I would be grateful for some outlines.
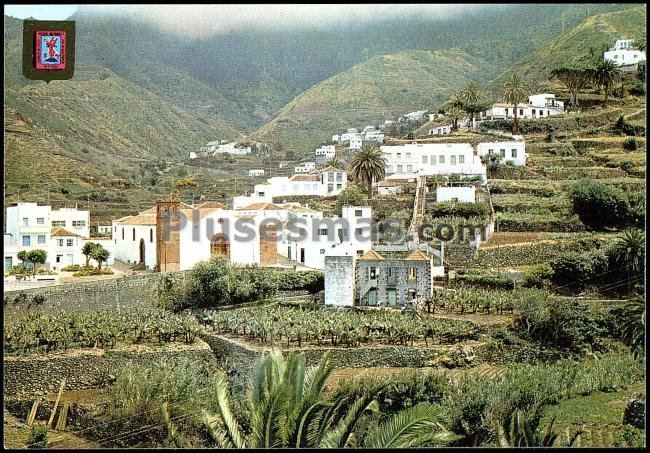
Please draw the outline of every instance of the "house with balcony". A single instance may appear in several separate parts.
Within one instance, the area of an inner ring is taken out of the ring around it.
[[[604,59],[612,62],[619,67],[632,66],[636,67],[638,63],[646,61],[646,56],[645,51],[640,51],[635,44],[633,39],[624,39],[615,41],[614,46],[604,53]]]
[[[324,164],[328,161],[335,158],[336,154],[335,145],[325,145],[315,150],[315,160],[316,164],[320,165]]]
[[[316,162],[304,162],[299,165],[294,167],[294,172],[295,174],[308,173],[314,170],[316,166]]]

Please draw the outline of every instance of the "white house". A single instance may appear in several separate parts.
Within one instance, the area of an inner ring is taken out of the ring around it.
[[[265,170],[261,169],[252,169],[248,171],[248,176],[254,177],[258,176],[262,176],[265,174]]]
[[[294,217],[290,219],[291,230],[284,230],[282,240],[278,244],[278,254],[287,258],[291,261],[310,268],[324,269],[325,256],[355,255],[364,253],[371,249],[372,245],[371,234],[371,225],[372,211],[370,207],[350,206],[343,207],[341,217],[333,218],[323,218],[320,212],[308,219]]]
[[[236,209],[255,203],[271,203],[274,197],[310,195],[313,196],[325,196],[338,195],[347,185],[347,173],[343,170],[335,168],[330,166],[316,172],[308,174],[296,174],[291,177],[274,177],[267,179],[267,183],[255,185],[253,193],[248,196],[238,196],[233,198],[233,208]]]
[[[8,208],[6,212],[5,253],[5,270],[10,269],[17,264],[17,252],[24,250],[29,251],[41,248],[47,252],[47,264],[53,267],[59,267],[61,262],[65,265],[72,264],[84,264],[78,259],[81,255],[80,251],[84,241],[89,237],[90,221],[89,211],[82,211],[75,208],[63,208],[53,211],[50,206],[40,206],[36,203],[22,202]]]
[[[400,120],[405,119],[405,120],[416,121],[420,121],[427,112],[427,110],[420,110],[422,111],[417,111],[408,113],[403,116]]]
[[[451,133],[453,125],[449,124],[450,125],[442,125],[434,126],[428,131],[428,135],[446,135],[450,133]]]
[[[363,137],[360,133],[356,132],[347,132],[345,133],[340,135],[338,142],[340,144],[348,142],[350,142],[353,140],[361,140]],[[356,131],[356,128],[352,130]]]
[[[559,101],[555,101],[555,105],[533,105],[528,103],[518,104],[517,109],[518,109],[517,116],[519,118],[535,119],[536,118],[543,118],[564,113],[563,108],[559,108]],[[495,103],[486,111],[479,114],[479,120],[488,120],[509,119],[514,118],[514,109],[513,104],[501,103]],[[538,96],[554,96],[544,94],[542,95],[535,95]],[[537,96],[534,100],[538,101]]]
[[[646,56],[645,52],[638,49],[631,38],[626,40],[617,40],[614,46],[604,53],[604,60],[608,60],[619,66],[634,65],[646,60]]]
[[[538,94],[529,96],[529,104],[533,107],[537,108],[537,113],[539,116],[539,108],[542,108],[542,112],[543,111],[548,109],[547,116],[550,116],[564,113],[564,102],[555,99],[555,94],[541,93],[543,94]],[[533,113],[531,110],[531,115]]]
[[[206,147],[201,147],[200,150],[205,152],[212,153],[212,155],[221,154],[227,153],[235,155],[244,155],[251,154],[251,146],[237,146],[237,142],[217,141],[207,143]]]
[[[476,200],[476,191],[475,187],[438,186],[436,189],[436,202],[469,202],[474,203]]]
[[[315,150],[315,157],[316,163],[320,163],[320,164],[324,163],[329,160],[333,159],[335,157],[336,153],[335,145],[325,145]]]
[[[340,140],[340,136],[337,134],[333,135],[332,136],[332,140],[333,142],[337,142],[337,144]]]
[[[196,159],[197,157],[197,153],[193,151],[189,153],[189,158],[192,159]]]
[[[457,175],[461,177],[480,177],[483,182],[487,182],[486,173],[486,167],[482,163],[479,157],[475,155],[472,146],[467,143],[433,143],[421,144],[414,143],[398,146],[382,146],[381,149],[386,159],[386,174],[401,173],[425,175]]]
[[[294,167],[294,173],[298,174],[301,173],[308,173],[314,170],[317,163],[313,162],[304,162],[298,166]]]
[[[356,151],[361,149],[362,148],[363,140],[362,138],[353,138],[351,139],[350,139],[348,148],[353,151]]]
[[[379,143],[383,143],[384,138],[384,134],[380,132],[382,131],[376,130],[370,130],[372,131],[367,131],[363,133],[363,140],[373,142]],[[351,141],[350,147],[352,148],[352,143]]]
[[[511,162],[516,166],[526,166],[526,160],[525,141],[509,141],[507,142],[489,142],[479,143],[477,146],[477,153],[480,158],[488,154],[495,154],[499,155],[504,163]]]

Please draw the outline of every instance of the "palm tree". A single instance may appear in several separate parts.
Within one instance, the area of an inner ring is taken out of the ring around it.
[[[329,401],[324,394],[324,387],[334,368],[325,353],[318,366],[306,369],[304,354],[290,354],[285,361],[281,353],[273,352],[269,354],[263,353],[257,364],[245,403],[249,429],[245,433],[232,411],[228,397],[228,384],[223,374],[218,375],[214,384],[214,395],[218,410],[216,415],[203,410],[204,424],[220,448],[333,448],[356,447],[358,443],[355,427],[365,413],[378,411],[378,402],[372,395],[363,395],[352,399],[348,394],[343,394],[334,401]],[[459,438],[440,425],[440,414],[433,405],[421,404],[397,413],[386,422],[369,431],[365,439],[364,446],[378,448],[417,446],[427,443],[443,443]]]
[[[518,118],[517,114],[518,110],[517,106],[526,100],[531,90],[527,82],[518,74],[515,73],[510,76],[510,78],[503,83],[501,88],[503,100],[508,103],[513,104],[514,114],[513,132],[515,135],[518,131]]]
[[[374,181],[378,181],[383,179],[385,175],[386,160],[383,156],[382,152],[378,146],[374,144],[364,144],[361,149],[353,157],[350,163],[350,171],[355,179],[365,182],[368,187],[368,198],[372,200],[372,186]]]
[[[338,155],[334,155],[336,156],[328,162],[327,165],[340,169],[345,169],[345,163]]]
[[[611,60],[603,60],[594,70],[593,75],[593,82],[604,90],[605,94],[604,105],[607,104],[609,93],[615,82],[621,78],[620,73],[616,65]]]
[[[462,101],[465,108],[470,114],[470,123],[473,127],[474,116],[476,112],[476,108],[474,108],[484,97],[484,93],[478,84],[474,81],[470,81],[466,87],[461,91],[459,96]]]
[[[522,410],[517,410],[512,414],[509,430],[507,430],[499,423],[496,430],[500,446],[504,448],[537,447],[552,447],[555,443],[558,437],[553,431],[553,426],[556,418],[553,418],[543,433],[538,433],[539,423],[539,417],[529,417]],[[582,431],[578,430],[569,441],[567,446],[571,448]]]
[[[447,118],[451,120],[452,122],[453,129],[456,130],[458,129],[458,121],[463,118],[465,113],[461,108],[457,106],[453,106],[447,113]]]
[[[631,347],[632,352],[635,357],[642,356],[645,344],[645,324],[646,310],[645,301],[639,297],[634,297],[622,307],[624,309],[620,312],[619,325],[623,340],[627,345]]]
[[[619,265],[627,271],[628,289],[629,291],[632,277],[637,275],[641,271],[645,256],[645,237],[643,232],[638,229],[629,229],[624,231],[622,236],[617,239],[613,246],[613,255],[615,263]]]

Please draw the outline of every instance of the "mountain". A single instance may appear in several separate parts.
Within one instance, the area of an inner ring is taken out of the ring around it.
[[[604,52],[614,45],[616,39],[645,39],[646,33],[646,6],[636,6],[622,11],[600,14],[590,17],[560,36],[550,41],[515,64],[508,72],[518,72],[530,81],[542,83],[547,80],[552,70],[564,65],[575,64],[595,65],[602,60]],[[496,86],[503,80],[503,76],[496,80]]]
[[[341,132],[347,128],[379,123],[411,111],[429,109],[445,100],[450,93],[464,86],[471,80],[485,81],[489,73],[487,63],[458,49],[448,49],[433,51],[410,50],[394,54],[380,55],[315,85],[297,97],[280,111],[277,116],[254,135],[258,140],[281,144],[288,149],[293,149],[306,154],[320,143],[331,139],[332,134]]]

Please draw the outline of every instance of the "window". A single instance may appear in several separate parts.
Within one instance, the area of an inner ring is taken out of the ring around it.
[[[393,268],[389,267],[387,270],[387,276],[390,277],[388,278],[393,277]]]
[[[452,165],[456,165],[456,157],[457,156],[453,155],[451,156],[450,157],[450,164]]]
[[[265,196],[265,192],[258,192],[258,196],[260,197],[264,197]],[[286,190],[286,186],[283,186],[283,191],[285,191]]]
[[[536,110],[534,109],[532,109],[532,115],[536,115]]]
[[[362,210],[358,209],[359,210],[355,210],[355,217],[361,217],[362,215]]]
[[[31,240],[30,236],[23,236],[22,239],[22,245],[25,246],[30,246]]]
[[[458,202],[458,198],[456,197],[452,197],[451,200],[451,202],[455,203]]]
[[[411,158],[411,154],[412,153],[408,152],[406,154],[406,159],[410,159]]]
[[[436,163],[436,156],[434,155],[432,155],[430,161],[431,165],[435,165]]]
[[[413,267],[410,267],[408,273],[408,280],[411,281],[417,281],[417,268]]]
[[[511,149],[511,154],[512,158],[517,158],[517,149]]]
[[[458,158],[458,163],[460,164],[464,164],[465,162],[464,155],[459,155]]]
[[[44,235],[38,235],[37,238],[37,243],[40,244],[45,244],[46,242],[46,236]]]
[[[401,152],[397,152],[396,155],[397,158],[401,158]]]
[[[505,108],[505,115],[508,116],[509,110],[508,108]]]
[[[355,228],[355,236],[358,237],[362,235],[364,230],[363,228]]]
[[[122,231],[122,240],[126,239],[125,238],[125,229],[123,226]]]
[[[132,230],[132,238],[134,242],[136,239],[136,232],[134,227]]]
[[[523,117],[524,112],[523,114],[523,109],[519,109],[519,115],[522,115]]]
[[[61,263],[63,255],[59,254],[57,255],[56,256],[56,263]]]
[[[72,247],[73,245],[73,239],[67,239],[66,242],[67,247]]]
[[[334,184],[328,184],[328,192],[332,192],[334,189]]]
[[[505,149],[500,149],[500,156],[503,158],[505,158]]]
[[[64,227],[66,226],[66,222],[64,221],[52,221],[52,227]]]
[[[24,218],[22,219],[23,221],[23,226],[29,226],[28,218]]]
[[[493,154],[494,150],[492,149],[488,149],[488,154]]]
[[[338,183],[337,185],[337,189],[342,189],[342,184]]]
[[[319,229],[319,235],[322,236],[326,236],[328,233],[328,229],[326,228],[322,228],[324,229]]]
[[[37,225],[43,225],[45,224],[44,219],[45,218],[37,218]]]
[[[325,249],[320,249],[320,254],[323,255],[325,254]]]
[[[401,165],[397,165],[397,172],[399,173],[403,172],[403,165],[399,164]]]
[[[407,172],[409,172],[409,173],[413,171],[413,166],[411,165],[407,165]]]
[[[362,250],[357,250],[356,252],[357,256],[362,256],[364,253],[364,251]]]
[[[86,223],[84,220],[74,221],[73,219],[72,224],[72,226],[75,227],[85,227]]]
[[[114,231],[116,234],[117,230],[117,226],[114,227]]]
[[[422,157],[422,163],[424,164],[428,164],[428,156],[424,155]]]
[[[337,173],[336,176],[336,181],[338,182],[342,182],[343,178],[343,174],[341,173]]]
[[[373,280],[377,278],[377,270],[375,266],[369,268],[369,277],[372,281]]]
[[[153,230],[151,227],[150,232],[150,242],[153,243]]]
[[[334,182],[334,174],[332,173],[328,173],[328,182]]]
[[[540,110],[539,115],[539,116],[543,116],[544,111],[542,110]]]
[[[445,157],[444,155],[440,155],[438,158],[438,162],[441,164],[444,164],[445,162]]]

